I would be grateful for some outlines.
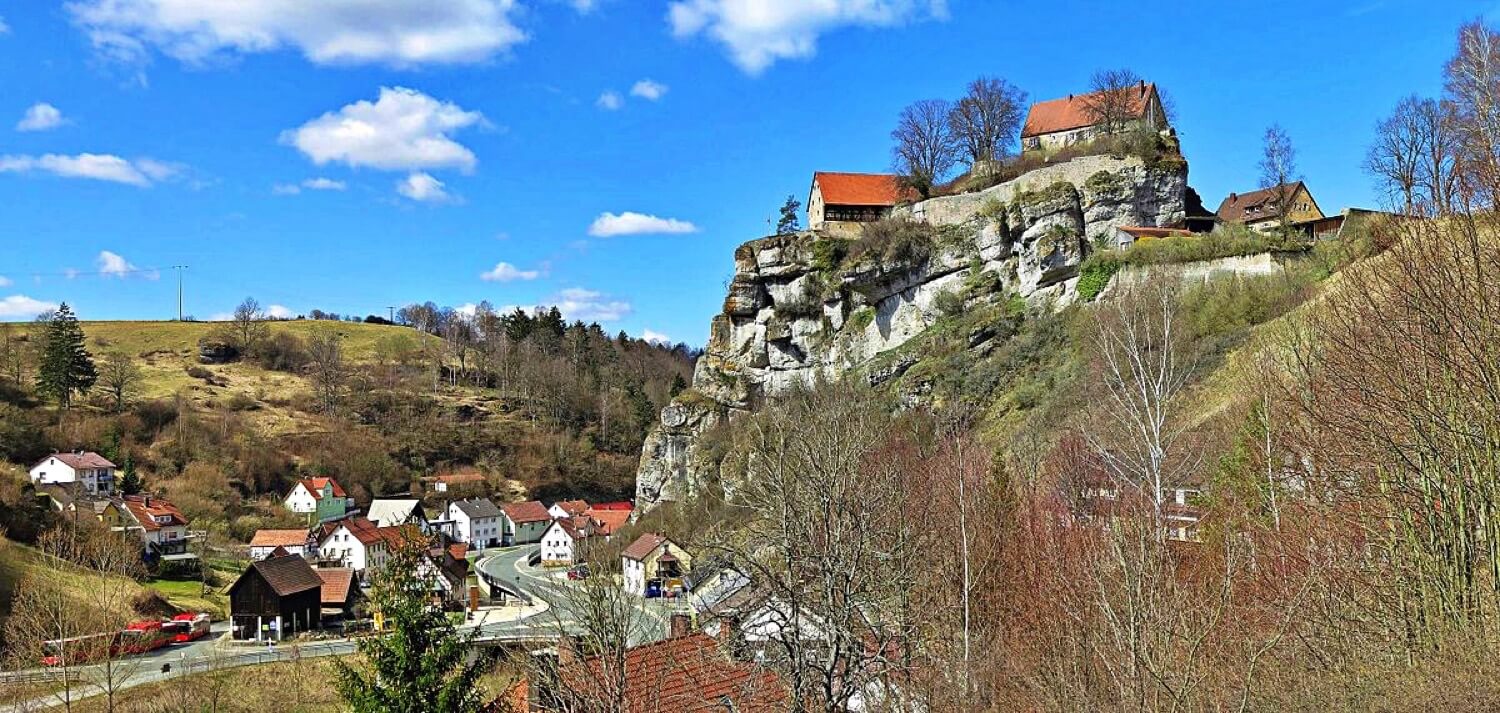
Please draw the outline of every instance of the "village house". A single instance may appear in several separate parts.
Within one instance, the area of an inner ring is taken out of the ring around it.
[[[446,493],[453,489],[464,487],[480,487],[487,481],[483,474],[475,470],[466,470],[464,471],[451,473],[421,478],[423,482],[435,493]]]
[[[285,507],[294,513],[314,515],[316,521],[324,521],[343,517],[353,506],[353,502],[334,478],[325,477],[315,477],[300,480],[292,489],[284,500]]]
[[[1101,132],[1096,114],[1090,107],[1097,105],[1103,96],[1100,91],[1037,102],[1031,105],[1021,131],[1022,153],[1054,151],[1096,138]],[[1142,81],[1137,87],[1122,90],[1128,93],[1121,102],[1129,118],[1125,128],[1147,127],[1159,131],[1170,129],[1156,85]]]
[[[540,562],[543,567],[569,566],[576,562],[582,553],[583,544],[589,535],[589,519],[585,514],[575,517],[564,517],[553,520],[541,537]]]
[[[389,543],[398,537],[402,526],[380,527],[363,517],[356,516],[332,523],[325,523],[318,544],[318,559],[321,565],[351,568],[362,575],[370,568],[377,568],[385,562],[389,553]]]
[[[583,500],[567,500],[554,502],[548,509],[549,514],[554,518],[568,518],[575,517],[586,514],[590,508],[589,504]]]
[[[229,589],[232,635],[236,640],[279,641],[289,635],[318,628],[321,624],[322,590],[323,580],[302,556],[288,554],[252,562]]]
[[[405,498],[377,498],[372,500],[365,516],[368,520],[381,527],[387,527],[410,524],[416,525],[426,532],[429,524],[422,508],[420,500]]]
[[[1271,232],[1282,225],[1281,205],[1283,195],[1288,208],[1286,221],[1289,225],[1314,221],[1326,218],[1304,182],[1297,182],[1269,188],[1264,188],[1242,194],[1232,193],[1223,200],[1217,211],[1217,216],[1222,222],[1240,224],[1259,232]]]
[[[537,543],[552,521],[552,517],[546,506],[538,501],[527,501],[518,503],[508,503],[500,506],[502,517],[502,545],[507,546]]]
[[[320,620],[325,625],[350,618],[354,615],[354,608],[360,596],[360,590],[353,570],[348,568],[320,568],[314,570],[322,582],[320,601]]]
[[[62,514],[63,518],[76,523],[92,518],[114,531],[122,531],[135,526],[134,518],[125,510],[122,501],[109,497],[79,493],[80,486],[77,482],[69,484],[50,484],[35,488],[41,497],[45,497],[52,508]]]
[[[622,551],[623,588],[627,593],[644,597],[662,596],[680,583],[680,579],[691,570],[691,556],[682,548],[663,534],[647,533],[639,537]]]
[[[557,683],[563,688],[557,694],[590,701],[621,700],[626,711],[734,711],[738,713],[769,713],[786,710],[788,690],[777,674],[770,669],[734,658],[727,641],[691,631],[686,615],[677,615],[671,620],[669,637],[660,641],[630,648],[625,653],[620,673],[608,673],[605,667],[613,665],[602,656],[580,658],[575,642],[566,639],[559,644]]]
[[[809,229],[837,232],[850,232],[858,229],[860,224],[877,221],[887,216],[898,203],[915,199],[915,194],[900,185],[898,176],[891,174],[877,174],[830,172],[814,172],[807,205]]]
[[[127,522],[125,529],[134,531],[138,528],[148,562],[169,561],[183,561],[196,559],[197,555],[189,551],[190,534],[188,530],[189,520],[169,500],[149,495],[130,495],[123,498],[121,503],[133,522]]]
[[[93,451],[78,451],[71,453],[55,453],[41,460],[30,469],[30,480],[37,486],[56,484],[77,484],[81,489],[81,494],[94,495],[108,495],[114,492],[116,465]]]
[[[468,544],[476,550],[497,546],[502,541],[501,511],[486,497],[455,501],[449,504],[446,517],[451,523],[451,535],[456,541]]]
[[[307,530],[297,529],[261,529],[254,533],[249,546],[251,560],[258,560],[268,558],[279,548],[288,553],[302,555],[307,552],[309,535]]]
[[[627,501],[592,504],[585,513],[590,519],[590,536],[599,536],[604,538],[606,542],[610,541],[616,531],[628,524],[634,512],[634,504]]]

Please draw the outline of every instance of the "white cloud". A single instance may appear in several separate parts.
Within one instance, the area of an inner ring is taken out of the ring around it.
[[[518,280],[527,281],[536,279],[542,275],[541,270],[522,270],[507,262],[501,261],[494,268],[481,274],[481,279],[486,281],[509,282]]]
[[[673,341],[669,336],[649,329],[644,329],[640,337],[648,342],[667,345],[671,345]]]
[[[15,130],[25,132],[44,131],[56,128],[66,123],[59,109],[48,103],[40,102],[28,108],[23,117],[16,125]]]
[[[668,92],[669,88],[668,86],[649,79],[642,79],[634,84],[630,91],[630,95],[653,101],[658,100]]]
[[[600,292],[579,288],[569,288],[561,291],[550,303],[556,306],[566,319],[590,322],[605,322],[616,321],[630,314],[633,309],[630,303],[623,301],[610,299]]]
[[[21,155],[0,155],[0,173],[41,171],[64,177],[89,179],[114,182],[144,187],[170,178],[180,172],[177,166],[148,159],[128,160],[115,155],[83,153],[75,155],[45,154],[41,156]]]
[[[734,63],[750,75],[758,74],[779,59],[803,59],[815,55],[819,35],[847,26],[888,27],[927,17],[942,19],[947,16],[946,0],[676,0],[669,5],[668,21],[675,36],[681,39],[703,34],[725,45]]]
[[[623,235],[650,234],[681,234],[697,232],[698,228],[690,222],[627,211],[619,214],[604,212],[594,220],[587,233],[596,237],[609,237]]]
[[[452,139],[450,134],[483,121],[482,113],[467,111],[452,103],[440,101],[414,89],[382,87],[376,101],[361,100],[312,120],[295,129],[282,132],[280,142],[296,147],[317,165],[335,162],[384,170],[407,170],[455,167],[470,171],[478,161],[472,151]]]
[[[344,191],[347,187],[346,182],[320,177],[303,180],[300,184],[293,184],[281,183],[273,185],[272,192],[277,195],[296,195],[301,193],[303,189],[323,191]]]
[[[447,202],[454,199],[444,189],[445,183],[424,172],[417,172],[409,175],[397,184],[397,193],[413,201],[438,203]]]
[[[292,310],[282,305],[276,304],[272,304],[263,309],[265,313],[269,318],[280,319],[290,319],[295,317],[296,313]]]
[[[596,107],[610,111],[616,111],[623,107],[623,99],[619,93],[611,90],[603,92],[596,101]]]
[[[58,310],[59,304],[37,300],[23,295],[13,295],[0,299],[0,317],[9,318],[31,319],[41,314]]]
[[[13,284],[12,280],[4,276],[0,276],[0,287],[7,287]]]
[[[154,50],[189,64],[201,64],[221,57],[294,48],[315,64],[354,64],[377,63],[403,67],[427,64],[473,63],[487,60],[526,40],[526,35],[512,22],[517,0],[347,0],[311,2],[307,0],[259,0],[235,2],[182,0],[76,0],[65,7],[101,54],[126,62],[145,62]]]
[[[107,277],[112,276],[124,279],[136,273],[140,273],[144,278],[152,280],[159,279],[159,272],[153,270],[143,271],[135,265],[127,261],[123,256],[108,250],[100,251],[96,259],[96,266],[100,275]]]

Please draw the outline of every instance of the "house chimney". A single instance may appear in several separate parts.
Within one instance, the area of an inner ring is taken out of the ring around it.
[[[691,619],[688,614],[679,612],[671,615],[670,623],[669,638],[674,639],[680,638],[689,635],[692,630]]]

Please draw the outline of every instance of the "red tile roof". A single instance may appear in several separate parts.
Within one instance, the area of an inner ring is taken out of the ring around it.
[[[733,710],[742,713],[767,713],[784,710],[788,692],[775,672],[748,663],[735,660],[721,650],[719,641],[700,632],[632,648],[625,653],[623,695],[626,711],[670,711],[682,713],[703,713]],[[564,665],[559,672],[561,681],[571,694],[593,699],[610,699],[614,687],[613,676],[604,675],[604,664],[598,656]]]
[[[553,505],[559,507],[570,516],[577,516],[586,513],[590,507],[586,501],[582,500],[568,500],[564,501],[559,501]]]
[[[343,605],[348,601],[353,581],[354,570],[347,568],[323,568],[314,570],[322,581],[321,602],[325,605]]]
[[[633,512],[629,509],[622,510],[618,509],[611,509],[601,510],[598,505],[589,509],[587,516],[591,518],[597,531],[604,535],[611,535],[620,528],[627,524]]]
[[[517,503],[509,503],[501,506],[501,509],[512,522],[519,523],[542,522],[549,521],[553,519],[546,506],[535,500]]]
[[[114,468],[118,466],[93,451],[81,452],[55,453],[48,458],[54,458],[74,469],[89,468],[93,469],[102,468]]]
[[[1030,108],[1021,133],[1022,138],[1082,128],[1096,124],[1087,108],[1090,99],[1100,93],[1093,92],[1034,103]],[[1156,92],[1155,85],[1149,83],[1131,92],[1132,112],[1136,118],[1144,115],[1149,104],[1148,98]]]
[[[831,172],[814,172],[813,183],[820,189],[825,205],[892,206],[912,197],[909,191],[903,191],[897,181],[897,176],[890,174],[874,174]]]
[[[250,547],[301,546],[305,545],[308,535],[307,530],[289,529],[262,529],[256,531],[250,543]]]
[[[613,501],[615,502],[597,503],[591,505],[589,509],[595,511],[605,510],[618,511],[633,511],[634,507],[634,503],[627,501]]]
[[[671,541],[664,535],[653,533],[646,533],[639,537],[622,551],[622,556],[637,561],[643,560],[664,543]]]
[[[316,499],[322,498],[322,491],[325,484],[332,483],[332,489],[334,497],[347,497],[346,493],[334,478],[325,477],[304,478],[300,482],[312,495]]]
[[[136,495],[124,497],[124,505],[130,513],[146,531],[155,531],[164,526],[172,526],[176,525],[185,526],[189,524],[188,520],[171,502],[159,497]],[[167,522],[157,522],[157,517],[168,517]]]
[[[1276,207],[1273,203],[1277,197],[1276,191],[1282,187],[1276,186],[1257,190],[1242,194],[1232,193],[1222,201],[1216,213],[1220,219],[1226,222],[1240,223],[1249,220],[1261,220],[1276,217]],[[1283,184],[1293,195],[1300,189],[1307,190],[1304,182],[1298,181],[1291,184]],[[1309,189],[1308,195],[1312,196]]]

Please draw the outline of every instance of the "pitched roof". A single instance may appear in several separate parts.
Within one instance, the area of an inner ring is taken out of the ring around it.
[[[623,557],[638,561],[643,560],[659,547],[670,540],[665,535],[654,533],[644,533],[622,551]]]
[[[909,191],[903,190],[896,175],[835,172],[821,172],[814,172],[813,182],[820,189],[825,205],[894,206],[903,200],[912,198]]]
[[[570,516],[575,516],[582,515],[590,509],[589,504],[583,500],[565,500],[554,503],[554,506],[560,508]]]
[[[288,555],[280,557],[272,557],[252,563],[250,568],[256,571],[279,596],[286,596],[322,586],[323,580],[304,558],[298,555]]]
[[[1191,231],[1181,228],[1168,228],[1144,226],[1118,226],[1117,230],[1124,232],[1137,239],[1148,237],[1160,238],[1158,237],[1188,236],[1193,235]]]
[[[1021,132],[1023,138],[1093,126],[1096,122],[1088,110],[1089,102],[1103,92],[1091,92],[1034,103],[1030,108]],[[1144,115],[1149,104],[1148,98],[1157,91],[1153,83],[1146,83],[1130,93],[1132,116],[1137,118]]]
[[[334,478],[326,477],[314,477],[312,478],[304,478],[299,483],[309,491],[314,499],[321,499],[324,486],[328,484],[332,484],[332,492],[335,497],[347,497],[346,493]]]
[[[250,547],[301,546],[305,545],[308,535],[307,530],[289,529],[262,529],[255,532],[250,543]]]
[[[164,526],[180,525],[185,526],[189,524],[188,520],[171,502],[159,497],[139,495],[124,496],[124,505],[129,512],[145,530],[150,531],[158,530]],[[167,517],[167,522],[157,522],[158,517]]]
[[[341,527],[345,528],[358,540],[363,544],[368,545],[380,539],[379,527],[365,517],[355,516],[328,523],[324,523],[320,537],[320,542],[325,541]]]
[[[718,640],[702,633],[695,633],[628,649],[624,662],[624,697],[627,710],[653,710],[701,713],[734,710],[743,713],[757,713],[783,710],[788,691],[772,670],[735,660],[722,651]],[[591,657],[563,666],[559,673],[564,686],[577,695],[592,696],[603,692],[603,660],[599,657]]]
[[[627,524],[634,511],[627,509],[622,510],[618,509],[601,510],[596,506],[589,509],[587,514],[592,520],[598,532],[605,535],[611,535],[617,530]]]
[[[1222,201],[1215,214],[1222,220],[1228,222],[1245,222],[1249,220],[1259,220],[1276,217],[1276,209],[1273,203],[1279,190],[1285,187],[1295,194],[1299,188],[1307,191],[1310,198],[1312,194],[1303,181],[1297,181],[1293,183],[1259,189],[1243,194],[1232,193]]]
[[[371,521],[383,526],[402,524],[414,516],[419,517],[423,516],[420,506],[420,500],[414,499],[377,498],[372,500],[367,510],[366,518]]]
[[[549,532],[554,528],[560,529],[563,532],[571,539],[575,541],[582,539],[587,536],[587,517],[581,517],[577,518],[556,518],[546,531]]]
[[[500,509],[495,506],[493,502],[486,498],[475,498],[455,501],[451,504],[470,518],[491,518],[500,516]]]
[[[53,453],[47,458],[54,458],[74,469],[87,468],[116,468],[115,464],[96,453],[91,451],[79,451],[64,453]],[[44,457],[43,461],[48,460]]]
[[[543,522],[553,520],[552,516],[541,502],[533,500],[517,503],[508,503],[499,507],[511,521],[517,523]]]
[[[349,568],[324,568],[314,570],[322,582],[321,602],[327,606],[331,604],[341,605],[347,602],[351,591],[354,571]]]

